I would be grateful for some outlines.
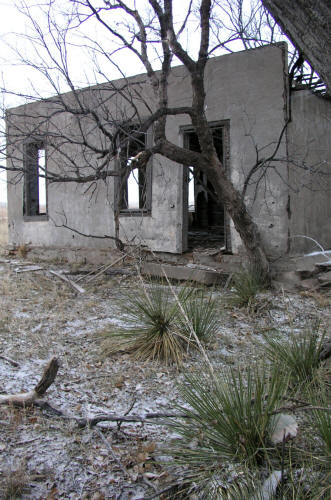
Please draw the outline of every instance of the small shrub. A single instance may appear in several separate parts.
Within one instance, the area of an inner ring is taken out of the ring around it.
[[[280,366],[284,372],[288,373],[293,387],[296,387],[312,382],[317,374],[317,370],[320,364],[319,358],[323,343],[324,335],[319,338],[317,327],[315,332],[309,329],[298,335],[292,334],[291,338],[287,340],[281,340],[278,338],[274,338],[269,335],[264,334],[263,337],[266,342],[265,349],[267,355],[270,360]]]
[[[232,304],[238,307],[246,307],[251,308],[254,304],[257,294],[266,288],[267,284],[265,278],[260,271],[252,267],[247,269],[243,269],[239,272],[234,274],[232,281],[232,287],[233,295],[230,300]]]
[[[111,354],[120,351],[132,352],[136,358],[163,361],[168,364],[173,363],[180,365],[186,350],[190,347],[198,348],[196,340],[192,334],[192,328],[199,339],[206,340],[216,329],[217,324],[216,317],[216,310],[214,302],[203,293],[196,295],[192,289],[183,288],[176,301],[169,287],[155,283],[138,290],[135,294],[129,294],[126,298],[125,312],[129,327],[107,334],[106,353]],[[179,303],[183,308],[190,321],[190,327],[183,315]]]

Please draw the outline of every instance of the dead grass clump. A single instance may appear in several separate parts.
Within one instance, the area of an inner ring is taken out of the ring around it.
[[[29,482],[30,478],[27,472],[25,460],[23,460],[16,469],[12,470],[8,470],[7,473],[2,474],[0,481],[0,487],[1,497],[5,500],[9,500],[22,497],[21,496],[29,490]]]
[[[305,292],[301,292],[301,296],[305,297],[312,298],[314,299],[318,307],[323,308],[327,308],[331,307],[331,296],[324,292],[324,293],[319,292],[315,291],[303,291]]]
[[[26,258],[29,251],[29,246],[26,244],[22,244],[17,247],[17,255],[21,258]]]

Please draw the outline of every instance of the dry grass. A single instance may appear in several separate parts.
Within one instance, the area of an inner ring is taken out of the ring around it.
[[[0,487],[1,497],[5,500],[9,500],[19,498],[21,498],[24,493],[26,493],[29,488],[29,481],[30,479],[26,469],[26,463],[23,459],[15,468],[7,471],[7,473],[1,475],[0,482]]]

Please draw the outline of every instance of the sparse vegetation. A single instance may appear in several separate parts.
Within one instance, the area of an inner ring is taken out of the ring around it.
[[[74,423],[47,415],[40,409],[26,410],[3,407],[0,422],[0,452],[6,456],[6,463],[0,463],[1,481],[5,478],[9,469],[15,471],[23,452],[27,458],[26,469],[29,485],[36,498],[45,498],[49,495],[69,497],[73,493],[88,498],[100,493],[106,498],[113,496],[121,489],[132,493],[141,488],[141,499],[174,484],[163,496],[168,499],[231,500],[244,499],[259,500],[259,491],[273,471],[284,471],[273,500],[329,499],[330,495],[328,472],[330,460],[330,413],[319,408],[330,408],[330,383],[326,377],[327,365],[318,367],[312,379],[319,382],[296,395],[289,391],[281,400],[283,380],[277,380],[271,360],[264,373],[262,366],[255,370],[255,360],[266,357],[260,334],[267,330],[286,345],[286,337],[298,339],[312,317],[321,318],[320,332],[329,326],[329,311],[316,303],[314,298],[299,295],[263,294],[270,302],[269,310],[251,318],[246,309],[221,308],[224,296],[223,290],[204,290],[191,287],[174,287],[182,306],[199,337],[212,344],[208,354],[219,384],[214,384],[213,377],[201,363],[202,357],[191,342],[181,345],[186,379],[184,390],[193,393],[192,382],[201,388],[197,409],[184,402],[178,388],[183,381],[183,372],[162,362],[137,361],[126,355],[104,357],[100,355],[100,344],[94,333],[104,330],[131,332],[145,325],[137,317],[127,295],[135,297],[155,313],[147,315],[155,318],[160,310],[180,332],[187,325],[180,314],[173,293],[165,284],[145,282],[138,288],[136,278],[99,276],[85,294],[76,295],[67,285],[41,271],[34,273],[16,273],[16,264],[2,263],[0,286],[0,330],[1,354],[18,362],[19,368],[12,367],[5,359],[0,359],[0,393],[30,390],[36,383],[26,375],[40,372],[40,367],[53,353],[59,356],[62,366],[48,400],[54,407],[83,418],[90,414],[145,415],[149,412],[175,413],[174,403],[183,404],[183,411],[198,414],[199,404],[206,417],[179,419],[169,428],[153,420],[142,426],[138,423],[104,423],[102,433],[112,447],[116,460],[94,428],[76,429]],[[297,420],[298,435],[283,444],[273,445],[269,442],[273,420],[269,414],[281,407],[283,412]],[[202,318],[212,318],[211,328],[203,329],[195,318],[206,304],[207,312],[201,312]],[[172,446],[173,463],[163,463],[164,446]],[[160,292],[153,309],[146,296],[151,297],[157,288]],[[185,425],[185,432],[179,433],[176,429]],[[272,407],[272,397],[279,402]],[[190,336],[188,328],[183,336]]]
[[[17,248],[17,253],[18,257],[22,258],[26,258],[29,251],[29,246],[26,244],[20,244]]]

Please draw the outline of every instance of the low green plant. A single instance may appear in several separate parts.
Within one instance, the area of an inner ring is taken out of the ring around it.
[[[324,337],[324,333],[319,337],[318,326],[313,329],[306,329],[303,333],[297,334],[292,334],[288,340],[273,337],[269,334],[262,334],[266,343],[264,347],[267,356],[272,362],[277,364],[281,367],[283,371],[289,374],[290,380],[293,387],[298,388],[313,382],[316,377],[318,368],[320,364],[320,355]]]
[[[284,471],[283,480],[277,491],[278,495],[276,498],[280,498],[283,500],[329,500],[331,492],[331,484],[330,482],[331,476],[330,472],[326,471],[318,467],[313,457],[307,457],[300,467],[291,462],[287,463]]]
[[[331,412],[330,410],[331,406],[330,397],[325,386],[320,386],[319,390],[312,392],[311,390],[309,399],[314,408],[310,415],[310,422],[312,426],[317,432],[321,440],[323,457],[327,462],[331,463]]]
[[[185,315],[183,315],[179,310],[178,320],[181,332],[187,337],[192,340],[192,329],[200,341],[206,342],[217,332],[219,324],[219,312],[216,304],[211,295],[207,295],[204,291],[199,290],[183,297],[182,298],[182,305]]]
[[[253,267],[249,267],[238,272],[233,275],[232,282],[232,292],[233,294],[229,301],[234,305],[238,307],[246,307],[251,308],[254,304],[257,294],[266,288],[267,284],[266,279],[259,270]]]
[[[160,283],[148,283],[126,296],[126,303],[125,307],[126,317],[129,326],[106,334],[107,338],[105,348],[108,355],[122,350],[133,353],[137,359],[145,359],[163,361],[168,364],[173,363],[180,365],[184,355],[189,347],[198,348],[196,337],[201,341],[206,341],[217,329],[216,310],[214,301],[203,292],[198,292],[188,287],[183,287],[179,293],[176,300],[173,294],[171,288]]]
[[[273,430],[272,423],[272,414],[281,406],[281,402],[287,388],[287,379],[280,376],[278,370],[263,366],[256,366],[248,369],[245,374],[237,373],[234,368],[225,369],[213,377],[200,374],[186,378],[185,382],[180,388],[181,396],[186,405],[180,409],[188,415],[189,420],[179,421],[172,424],[175,430],[182,438],[171,452],[176,459],[199,469],[208,471],[209,475],[217,470],[225,459],[244,463],[248,465],[260,463],[266,456],[266,450]]]

